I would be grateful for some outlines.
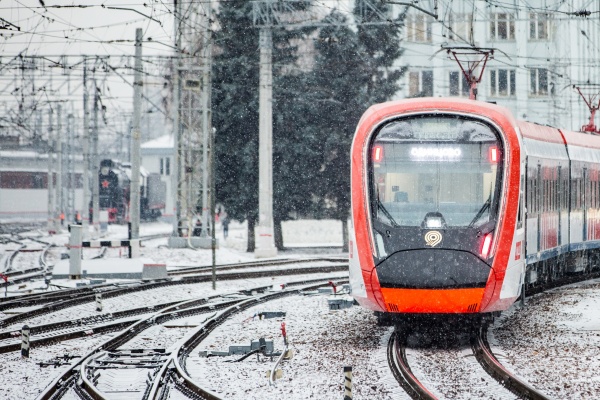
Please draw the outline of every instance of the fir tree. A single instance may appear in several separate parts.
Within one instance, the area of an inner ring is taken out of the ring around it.
[[[217,17],[221,28],[214,34],[216,54],[214,61],[212,106],[213,114],[213,125],[216,129],[215,142],[216,176],[216,199],[224,205],[229,217],[240,221],[248,220],[249,252],[254,250],[253,233],[258,211],[258,99],[259,73],[258,30],[253,27],[251,16],[252,8],[251,3],[245,0],[235,0],[221,3]]]
[[[399,89],[398,81],[406,69],[394,69],[394,63],[402,55],[397,22],[393,24],[376,26],[360,25],[356,33],[345,26],[331,26],[322,29],[316,47],[318,52],[314,73],[314,80],[319,97],[315,111],[316,123],[322,139],[324,154],[321,166],[318,193],[323,202],[325,215],[341,220],[343,227],[343,246],[347,250],[347,225],[350,209],[350,150],[354,131],[362,114],[370,105],[390,99]],[[328,18],[341,22],[345,22],[344,18],[334,10]],[[387,12],[387,4],[377,3],[383,13]],[[375,16],[367,15],[363,21],[367,22]]]
[[[213,124],[216,128],[217,198],[225,207],[231,218],[248,222],[248,251],[254,251],[254,228],[258,214],[258,179],[259,107],[258,103],[259,89],[259,64],[260,54],[258,45],[259,29],[253,26],[251,18],[251,2],[239,0],[221,3],[218,18],[221,28],[216,34],[215,43],[218,50],[214,65],[213,92]],[[279,248],[282,247],[280,221],[288,217],[291,211],[302,212],[306,202],[304,198],[310,198],[311,193],[300,180],[309,176],[298,172],[302,169],[300,163],[308,158],[302,154],[303,139],[297,124],[303,122],[294,109],[294,101],[300,91],[298,77],[289,72],[296,60],[296,48],[291,44],[293,40],[305,34],[306,30],[289,30],[281,28],[273,28],[273,140],[274,216]]]

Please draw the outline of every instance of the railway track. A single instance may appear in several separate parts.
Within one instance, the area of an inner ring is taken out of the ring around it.
[[[111,375],[105,371],[114,368],[124,368],[127,363],[132,368],[145,369],[148,373],[142,398],[147,399],[167,398],[169,392],[177,391],[184,397],[200,399],[220,399],[216,394],[196,383],[188,374],[185,363],[191,352],[214,330],[231,316],[258,304],[299,293],[304,290],[312,290],[328,284],[329,280],[340,277],[330,277],[311,280],[305,280],[289,283],[285,290],[269,292],[263,287],[258,287],[239,293],[236,298],[222,297],[221,301],[209,302],[204,298],[179,303],[161,310],[132,324],[126,329],[94,348],[57,377],[54,381],[38,398],[43,399],[57,399],[69,392],[77,393],[85,398],[102,399],[110,398]],[[193,333],[168,352],[164,349],[127,349],[125,346],[141,333],[160,324],[179,319],[201,314],[209,314],[201,325],[194,329]]]
[[[20,332],[20,326],[16,326],[17,323],[28,323],[32,337],[32,347],[60,341],[75,337],[84,337],[92,332],[116,330],[122,327],[122,320],[153,312],[157,309],[174,305],[176,301],[98,314],[92,307],[88,307],[88,311],[82,310],[76,312],[84,315],[77,319],[68,319],[57,322],[37,324],[31,322],[35,318],[95,302],[98,295],[104,300],[156,289],[210,282],[213,276],[209,273],[170,280],[135,284],[122,287],[110,285],[96,287],[67,290],[63,293],[52,292],[44,295],[32,295],[0,303],[0,309],[6,311],[16,307],[30,307],[32,308],[6,317],[0,321],[0,328],[5,328],[0,333],[0,354],[18,350],[20,345],[17,339]],[[347,266],[337,263],[329,265],[302,267],[259,270],[222,273],[218,275],[219,281],[262,278],[276,276],[285,276],[302,274],[329,273],[347,270]],[[258,265],[253,262],[253,269]],[[268,266],[274,265],[268,262]]]
[[[494,355],[488,343],[487,337],[489,324],[485,323],[478,328],[473,330],[470,336],[470,344],[473,354],[483,370],[493,378],[498,384],[511,392],[519,398],[535,400],[546,400],[550,399],[543,392],[535,388],[504,367]],[[428,387],[417,376],[412,370],[407,357],[407,345],[408,339],[411,334],[407,329],[396,327],[388,343],[387,350],[388,364],[395,379],[411,398],[431,400],[441,398],[438,391]],[[487,396],[494,392],[494,388],[488,387]]]

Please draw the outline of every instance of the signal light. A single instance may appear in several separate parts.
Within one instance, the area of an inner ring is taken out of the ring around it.
[[[489,158],[492,163],[496,163],[498,160],[498,151],[496,147],[491,147],[489,150]]]
[[[481,254],[482,258],[487,259],[490,253],[493,236],[493,233],[488,233],[484,238],[480,254]]]
[[[381,146],[374,146],[373,149],[373,159],[375,162],[379,162],[382,160],[383,156],[383,147]]]

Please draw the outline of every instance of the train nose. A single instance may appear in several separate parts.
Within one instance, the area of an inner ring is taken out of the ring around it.
[[[469,252],[465,251],[441,249],[418,249],[420,250],[401,251],[393,254],[377,266],[372,273],[376,273],[388,311],[393,312],[426,312],[433,313],[456,312],[475,312],[479,310],[486,284],[493,269],[480,258]]]
[[[467,288],[485,287],[492,268],[480,258],[471,253],[466,251],[442,249],[417,249],[419,250],[400,251],[387,258],[376,267],[377,274],[381,287],[432,289]]]

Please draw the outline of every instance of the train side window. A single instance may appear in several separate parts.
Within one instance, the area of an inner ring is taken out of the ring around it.
[[[44,179],[42,174],[40,173],[33,173],[32,176],[32,188],[35,189],[40,189],[44,188]]]

